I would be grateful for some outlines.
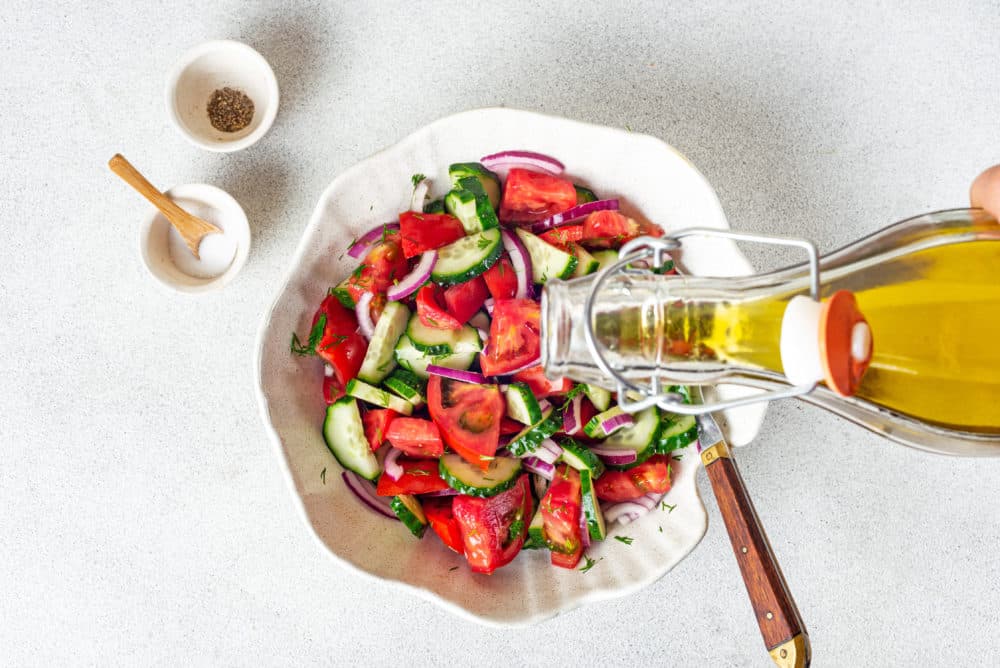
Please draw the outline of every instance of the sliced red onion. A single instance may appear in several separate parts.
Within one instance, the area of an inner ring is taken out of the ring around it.
[[[562,453],[562,449],[550,439],[546,439],[538,448],[523,457],[532,457],[546,463],[554,466],[559,457]]]
[[[508,169],[516,167],[526,167],[539,169],[556,176],[562,174],[565,169],[564,164],[550,156],[535,152],[520,150],[508,150],[482,157],[480,161],[484,166],[491,170],[501,169]]]
[[[487,384],[486,378],[478,372],[462,370],[457,370],[432,364],[427,366],[427,373],[459,381],[480,384]]]
[[[540,409],[543,413],[547,410],[553,406],[547,399],[541,399],[538,403]]]
[[[417,183],[414,187],[410,205],[410,211],[423,212],[424,205],[426,200],[429,188],[428,179],[424,178]]]
[[[631,464],[637,461],[637,453],[633,450],[622,450],[602,447],[598,445],[590,448],[592,452],[600,457],[606,463],[615,466],[622,466]]]
[[[457,490],[450,488],[440,490],[420,495],[426,497],[448,497],[458,495],[459,493]]]
[[[540,364],[540,357],[534,359],[530,362],[522,366],[512,370],[504,372],[503,376],[511,376],[517,373],[536,367]]]
[[[348,249],[347,254],[351,257],[356,259],[361,258],[366,256],[374,244],[382,239],[383,234],[389,231],[399,230],[400,226],[398,222],[390,222],[377,226],[357,239]]]
[[[582,429],[581,419],[582,401],[582,395],[577,395],[571,401],[569,409],[564,412],[563,419],[564,417],[563,431],[568,435],[574,435],[579,433]]]
[[[387,298],[392,301],[398,301],[414,293],[430,279],[432,271],[436,263],[438,255],[436,250],[429,250],[421,254],[420,260],[414,269],[396,284],[387,289]]]
[[[501,238],[517,278],[517,289],[515,299],[533,298],[534,291],[531,259],[524,245],[515,233],[505,230],[501,230]]]
[[[586,517],[581,509],[579,522],[581,537],[581,541],[584,549],[589,548],[591,544],[591,539]]]
[[[383,463],[383,474],[395,481],[405,472],[402,467],[398,462],[398,458],[403,454],[401,450],[390,446]]]
[[[532,232],[537,233],[545,232],[550,229],[575,222],[595,212],[608,210],[617,211],[619,207],[619,199],[608,199],[584,203],[573,207],[532,225]]]
[[[650,511],[643,505],[630,501],[607,505],[603,510],[605,521],[611,523],[628,517],[627,521],[621,523],[628,523]]]
[[[371,315],[370,305],[374,295],[370,292],[366,291],[359,298],[355,306],[355,313],[359,324],[359,328],[362,334],[366,339],[370,340],[374,334],[374,330],[375,326],[372,320]]]
[[[390,519],[399,520],[389,506],[389,497],[379,497],[370,483],[354,473],[346,471],[342,473],[342,477],[346,485],[355,495],[365,505],[372,510]]]
[[[620,413],[604,420],[600,424],[601,428],[605,434],[609,435],[615,431],[623,427],[634,424],[634,420],[633,416],[627,413]]]
[[[659,502],[657,495],[653,494],[648,494],[634,500],[637,504],[644,506],[648,510],[653,510]]]
[[[544,461],[534,456],[530,456],[522,459],[523,465],[526,470],[530,472],[535,473],[549,480],[553,479],[555,472],[555,468],[553,464]]]

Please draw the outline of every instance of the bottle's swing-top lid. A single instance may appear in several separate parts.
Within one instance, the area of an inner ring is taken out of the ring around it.
[[[793,385],[802,385],[824,381],[829,388],[841,396],[851,396],[856,392],[871,360],[873,345],[870,327],[859,309],[853,293],[842,289],[823,302],[817,302],[805,296],[797,296],[790,300],[783,317],[780,346],[782,364],[785,375]]]

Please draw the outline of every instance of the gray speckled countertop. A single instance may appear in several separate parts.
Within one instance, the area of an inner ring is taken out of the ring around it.
[[[63,4],[16,1],[1,14],[0,177],[0,398],[0,664],[296,665],[364,662],[368,665],[591,665],[769,666],[717,509],[709,499],[710,530],[697,550],[663,580],[634,596],[573,612],[527,632],[483,629],[408,595],[351,576],[325,556],[300,520],[257,412],[250,377],[255,331],[319,194],[337,172],[435,118],[463,109],[500,104],[634,129],[664,138],[689,156],[715,186],[734,228],[810,236],[826,251],[908,215],[965,203],[968,182],[984,166],[1000,161],[1000,7],[996,0],[890,3],[772,2],[631,3],[547,2],[462,3],[178,2],[145,11],[125,2]],[[817,666],[996,665],[1000,602],[1000,460],[953,460],[906,450],[802,403],[774,405],[760,437],[737,456],[811,634]],[[135,227],[145,207],[104,165],[119,150],[160,186],[203,181],[229,189],[250,215],[255,245],[244,273],[220,295],[193,299],[167,295],[146,278],[135,251]],[[185,48],[222,36],[246,40],[272,61],[284,97],[276,125],[260,144],[233,156],[194,149],[168,126],[163,104],[164,74]],[[785,258],[752,252],[760,266]]]

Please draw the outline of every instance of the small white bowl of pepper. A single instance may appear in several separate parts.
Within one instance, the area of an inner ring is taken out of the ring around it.
[[[279,102],[279,90],[274,72],[266,60],[250,46],[233,40],[218,40],[202,44],[188,51],[173,68],[168,79],[166,101],[169,118],[175,127],[191,142],[197,146],[214,152],[234,152],[254,144],[269,130],[276,116]]]

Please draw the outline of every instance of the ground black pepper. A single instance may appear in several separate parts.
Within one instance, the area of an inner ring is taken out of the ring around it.
[[[227,87],[214,91],[208,102],[207,111],[211,125],[216,129],[223,132],[236,132],[245,128],[250,124],[254,113],[254,103],[246,94],[239,90]]]

